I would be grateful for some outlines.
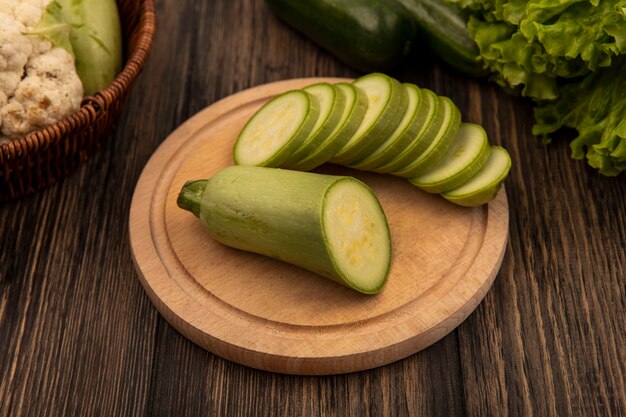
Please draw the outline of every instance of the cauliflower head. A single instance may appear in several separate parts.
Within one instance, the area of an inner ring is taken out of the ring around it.
[[[0,144],[18,138],[56,122],[78,110],[83,96],[83,87],[76,71],[74,57],[67,51],[59,47],[54,47],[51,42],[41,37],[25,34],[37,25],[47,5],[52,0],[0,0]]]

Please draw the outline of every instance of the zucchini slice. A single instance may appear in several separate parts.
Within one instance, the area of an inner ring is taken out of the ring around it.
[[[348,165],[365,157],[375,150],[383,140],[393,133],[404,114],[408,101],[408,96],[405,89],[397,80],[380,73],[372,73],[355,80],[354,84],[365,92],[368,98],[368,107],[363,120],[357,131],[341,149],[331,158],[330,162],[343,165]]]
[[[437,165],[420,175],[409,179],[410,182],[425,191],[432,193],[440,193],[452,190],[460,186],[472,177],[485,163],[489,156],[490,148],[486,132],[480,125],[469,123],[462,123],[458,133],[451,147]]]
[[[495,198],[499,190],[511,167],[511,160],[507,152],[504,148],[497,146],[492,146],[489,158],[483,167],[471,178],[464,184],[457,188],[441,194],[444,198],[458,205],[471,207],[484,204]]]
[[[178,205],[199,217],[203,226],[214,239],[228,246],[272,257],[301,267],[366,294],[373,294],[381,291],[387,279],[391,263],[391,241],[387,221],[381,206],[371,189],[356,178],[261,167],[231,166],[220,171],[208,180],[191,181],[184,186],[179,195]]]
[[[312,150],[310,154],[298,162],[292,165],[292,169],[304,171],[311,170],[327,162],[336,152],[340,148],[349,140],[359,127],[367,109],[367,97],[363,91],[359,88],[350,83],[339,83],[334,86],[344,95],[345,103],[342,115],[338,124],[325,141],[320,144],[317,148]]]
[[[405,166],[419,157],[428,147],[435,137],[440,128],[443,121],[443,112],[440,111],[438,103],[438,96],[430,90],[423,88],[421,90],[421,101],[417,111],[422,113],[423,122],[420,127],[420,129],[411,142],[397,155],[389,155],[388,159],[371,170],[380,173],[390,173],[399,168]]]
[[[412,84],[403,84],[408,96],[408,104],[404,116],[393,133],[376,149],[369,155],[356,163],[349,165],[353,168],[364,170],[370,170],[390,159],[390,155],[397,155],[406,149],[407,145],[413,141],[420,131],[427,115],[420,105],[422,101],[422,93],[416,85]]]
[[[328,83],[317,83],[309,86],[303,89],[317,98],[320,105],[320,113],[316,123],[309,137],[301,144],[299,148],[291,154],[282,166],[291,169],[295,169],[297,162],[304,158],[317,148],[332,134],[340,120],[346,104],[344,93]]]
[[[310,134],[319,117],[320,107],[318,99],[312,95],[302,90],[293,90],[275,97],[260,108],[246,124],[240,133],[234,146],[234,162],[239,165],[276,167],[282,165],[289,157],[306,139]]]
[[[414,161],[407,166],[392,172],[393,175],[409,178],[419,175],[437,164],[446,153],[450,147],[459,129],[461,121],[460,111],[448,97],[438,97],[439,105],[438,107],[443,114],[443,120],[439,130],[427,149]]]

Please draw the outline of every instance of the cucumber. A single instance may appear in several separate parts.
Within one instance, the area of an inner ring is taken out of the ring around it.
[[[308,137],[318,119],[320,111],[320,106],[316,97],[302,90],[292,90],[274,98],[259,109],[246,124],[240,133],[234,146],[234,162],[239,165],[276,167],[284,163],[287,159]]]
[[[391,262],[391,242],[388,224],[381,206],[371,189],[354,177],[334,176],[264,167],[231,166],[220,171],[208,180],[191,181],[185,184],[178,197],[178,206],[198,216],[203,226],[214,239],[228,246],[272,257],[301,267],[365,294],[379,293],[386,282]]]
[[[328,83],[317,83],[302,89],[317,98],[320,106],[320,113],[309,137],[301,144],[299,148],[291,154],[282,166],[286,168],[292,169],[297,166],[297,162],[309,155],[323,143],[333,133],[343,114],[346,103],[344,93]]]
[[[441,193],[457,188],[470,179],[485,163],[490,153],[490,148],[486,132],[480,125],[468,123],[462,123],[451,147],[438,164],[421,175],[409,179],[410,182],[425,191],[432,193]]]
[[[329,51],[346,64],[361,71],[383,71],[394,67],[401,63],[410,52],[415,39],[416,29],[414,19],[408,16],[403,7],[393,1],[379,0],[266,0],[267,3],[276,15],[319,45]]]
[[[511,165],[511,160],[507,152],[504,148],[497,146],[492,146],[489,157],[483,167],[471,178],[464,184],[457,188],[441,194],[444,198],[458,205],[471,207],[481,205],[487,203],[495,197],[510,169]]]
[[[368,107],[363,120],[357,131],[341,149],[331,158],[330,162],[345,165],[356,162],[365,157],[375,150],[383,140],[393,133],[403,116],[408,102],[408,94],[401,84],[395,79],[380,73],[372,73],[354,80],[354,84],[365,92],[368,98]]]
[[[414,18],[417,24],[419,38],[441,59],[453,67],[471,76],[479,77],[487,75],[488,71],[479,60],[479,50],[477,45],[470,34],[467,26],[468,16],[466,12],[456,5],[442,0],[395,0],[406,8],[407,14]]]
[[[436,94],[430,90],[422,88],[421,93],[422,99],[418,111],[422,113],[424,121],[421,126],[419,131],[405,149],[400,151],[399,155],[388,155],[388,158],[378,166],[371,170],[380,173],[390,173],[399,168],[404,166],[413,161],[426,150],[434,138],[443,121],[443,114],[438,107],[438,98]]]
[[[367,97],[363,91],[359,88],[350,83],[339,83],[334,86],[343,93],[346,102],[343,113],[339,122],[335,129],[329,136],[318,148],[311,151],[311,154],[293,165],[293,169],[304,171],[311,170],[328,161],[336,152],[340,148],[349,140],[359,127],[367,110]]]
[[[364,170],[369,170],[379,165],[390,158],[390,155],[397,155],[411,143],[420,131],[427,115],[420,105],[422,101],[422,93],[418,87],[412,84],[402,84],[407,92],[408,102],[407,108],[402,119],[393,133],[376,149],[372,153],[356,163],[349,165],[353,168]]]
[[[446,153],[450,147],[459,129],[461,121],[460,111],[449,98],[440,96],[438,99],[438,109],[443,113],[443,119],[439,130],[426,150],[414,161],[405,167],[392,172],[393,175],[409,178],[419,175],[437,164]]]

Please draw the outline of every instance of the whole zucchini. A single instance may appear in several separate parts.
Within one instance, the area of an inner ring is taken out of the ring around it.
[[[371,189],[355,178],[344,176],[334,176],[264,167],[232,166],[223,169],[207,180],[192,181],[185,184],[178,197],[178,205],[199,217],[203,226],[214,239],[228,246],[269,256],[304,268],[363,293],[370,294],[379,292],[386,282],[391,260],[391,243],[388,225],[381,206]]]
[[[410,52],[416,33],[415,23],[401,6],[394,1],[386,0],[267,0],[267,4],[280,18],[351,67],[364,71],[378,71],[392,69]]]
[[[469,32],[467,25],[467,15],[461,8],[444,0],[393,0],[401,4],[409,15],[417,21],[418,35],[436,55],[453,67],[469,75],[476,76],[482,76],[488,73],[479,60],[479,49]]]

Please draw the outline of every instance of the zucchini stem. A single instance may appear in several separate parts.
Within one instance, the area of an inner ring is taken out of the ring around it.
[[[198,218],[200,214],[201,204],[200,204],[202,195],[207,186],[208,180],[204,179],[205,180],[199,180],[187,181],[183,187],[177,199],[177,205],[181,208],[190,211]]]

